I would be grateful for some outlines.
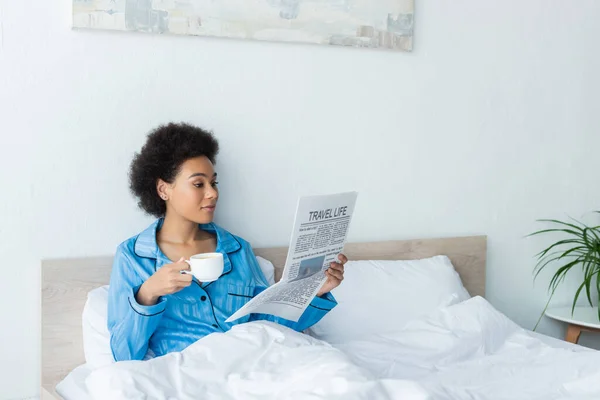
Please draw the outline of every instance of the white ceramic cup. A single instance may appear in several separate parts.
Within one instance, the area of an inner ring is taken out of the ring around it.
[[[201,282],[211,282],[217,280],[223,272],[224,266],[223,254],[219,253],[204,253],[191,256],[190,259],[185,261],[190,267],[190,271],[183,270],[182,273],[190,274],[197,278]]]

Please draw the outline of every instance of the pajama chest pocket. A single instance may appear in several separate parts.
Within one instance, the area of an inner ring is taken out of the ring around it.
[[[255,290],[255,286],[230,284],[227,288],[227,293],[222,300],[224,300],[223,309],[228,316],[236,312],[251,300],[254,296]],[[234,325],[249,321],[250,315],[246,315],[232,322]]]

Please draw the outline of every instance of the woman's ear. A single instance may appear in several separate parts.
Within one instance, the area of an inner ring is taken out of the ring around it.
[[[159,196],[162,200],[166,201],[169,199],[170,189],[170,185],[166,182],[161,179],[158,179],[157,182],[156,189],[157,187],[157,192]]]

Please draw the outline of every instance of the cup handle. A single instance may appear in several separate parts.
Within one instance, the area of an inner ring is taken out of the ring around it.
[[[183,274],[192,274],[192,272],[187,270],[181,270],[180,273]],[[182,260],[185,262],[191,267],[191,262],[188,260]]]

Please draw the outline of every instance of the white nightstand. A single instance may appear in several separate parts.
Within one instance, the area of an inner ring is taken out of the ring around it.
[[[562,307],[550,308],[544,313],[547,317],[564,322],[568,324],[568,326],[565,341],[577,344],[582,331],[593,332],[600,333],[600,321],[598,315],[598,307],[593,307],[579,306],[575,308],[574,313],[572,313],[572,306],[567,307]]]

